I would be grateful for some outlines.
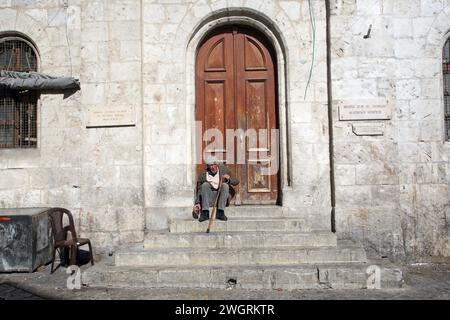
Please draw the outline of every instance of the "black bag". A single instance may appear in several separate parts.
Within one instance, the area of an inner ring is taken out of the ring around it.
[[[77,250],[76,265],[81,266],[86,264],[90,262],[90,255],[89,251],[84,250],[77,248]],[[63,266],[66,267],[70,265],[70,251],[68,247],[65,247],[63,251],[61,253],[61,261],[64,261]]]
[[[90,262],[90,252],[86,250],[78,249],[77,256],[77,265],[79,266],[84,265]]]

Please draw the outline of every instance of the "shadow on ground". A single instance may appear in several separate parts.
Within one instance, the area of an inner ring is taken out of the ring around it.
[[[33,273],[18,273],[0,274],[0,300],[40,300],[44,299],[95,300],[138,300],[142,299],[149,300],[249,300],[257,299],[262,300],[371,300],[377,299],[399,300],[424,299],[428,300],[435,299],[450,300],[450,264],[417,264],[404,267],[404,278],[405,282],[403,288],[399,289],[362,290],[337,290],[333,289],[311,290],[264,290],[224,289],[184,289],[170,288],[166,289],[134,288],[83,287],[71,291],[67,287],[67,281],[68,275],[65,268],[61,268],[51,275],[49,266],[44,267]],[[82,271],[89,267],[84,266]]]

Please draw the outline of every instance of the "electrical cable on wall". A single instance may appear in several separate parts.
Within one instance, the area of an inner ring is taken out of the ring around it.
[[[311,2],[311,0],[308,0],[309,9],[310,19],[312,30],[312,50],[311,65],[310,69],[307,83],[305,89],[304,99],[305,101],[306,97],[309,85],[311,80],[315,57],[315,35],[316,31],[314,14]]]
[[[69,8],[68,2],[69,1],[65,0],[63,2],[63,7],[65,10],[65,32],[66,40],[69,52],[70,73],[70,76],[74,75],[73,74],[73,68],[72,63],[71,50],[68,35],[68,6]]]

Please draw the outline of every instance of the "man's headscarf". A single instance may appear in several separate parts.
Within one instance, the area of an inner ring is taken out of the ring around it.
[[[218,159],[214,156],[208,156],[206,160],[206,162],[205,160],[207,166],[214,164],[219,164],[219,163]]]

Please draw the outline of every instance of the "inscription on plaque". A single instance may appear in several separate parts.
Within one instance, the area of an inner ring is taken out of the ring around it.
[[[387,120],[391,119],[391,110],[387,103],[386,99],[372,99],[368,100],[355,100],[343,101],[339,103],[339,120],[343,121],[348,120]]]
[[[126,106],[128,107],[120,106],[107,106],[109,107],[95,108],[88,109],[89,117],[87,128],[98,127],[104,127],[127,126],[135,126],[135,112],[134,107]]]
[[[352,125],[352,129],[355,135],[362,136],[375,136],[384,135],[385,125],[384,123],[355,123],[353,124]]]

